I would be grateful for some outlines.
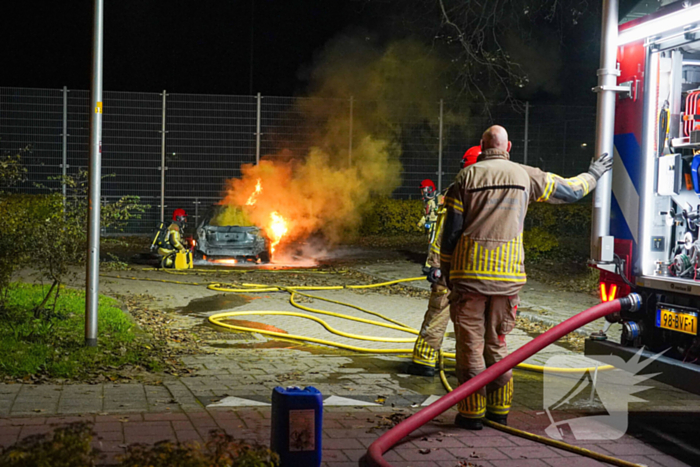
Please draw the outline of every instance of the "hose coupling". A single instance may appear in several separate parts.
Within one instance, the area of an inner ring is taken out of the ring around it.
[[[629,311],[634,312],[640,310],[642,303],[642,299],[640,295],[636,293],[632,293],[627,296],[619,299],[621,306],[621,311]]]

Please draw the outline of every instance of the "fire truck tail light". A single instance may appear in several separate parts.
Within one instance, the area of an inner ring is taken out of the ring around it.
[[[616,284],[607,284],[604,282],[600,282],[600,293],[602,302],[608,302],[613,300],[616,298],[618,287]]]

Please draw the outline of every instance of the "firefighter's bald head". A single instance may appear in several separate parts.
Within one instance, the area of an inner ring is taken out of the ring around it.
[[[508,139],[508,133],[504,127],[497,125],[493,125],[486,130],[482,135],[481,144],[482,150],[491,149],[496,149],[510,152],[511,147],[511,143]]]

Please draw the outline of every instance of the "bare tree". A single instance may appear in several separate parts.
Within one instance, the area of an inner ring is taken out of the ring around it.
[[[586,0],[411,0],[402,2],[401,21],[405,30],[416,32],[432,41],[433,45],[447,54],[451,63],[451,81],[458,94],[465,94],[483,101],[496,101],[517,103],[518,90],[527,86],[530,81],[525,64],[517,52],[527,48],[532,52],[545,43],[550,47],[553,43],[563,47],[567,36],[576,30],[583,19],[593,19],[596,13]],[[596,38],[595,32],[591,31],[586,37]]]

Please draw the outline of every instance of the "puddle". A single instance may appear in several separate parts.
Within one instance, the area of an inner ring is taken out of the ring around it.
[[[231,319],[221,319],[220,322],[226,324],[235,326],[246,327],[267,331],[271,331],[281,333],[288,334],[288,332],[284,330],[271,325],[252,321],[245,320]]]
[[[241,306],[249,302],[252,298],[238,294],[218,294],[212,296],[194,299],[192,300],[184,307],[177,309],[178,313],[189,314],[196,314],[224,310]]]

